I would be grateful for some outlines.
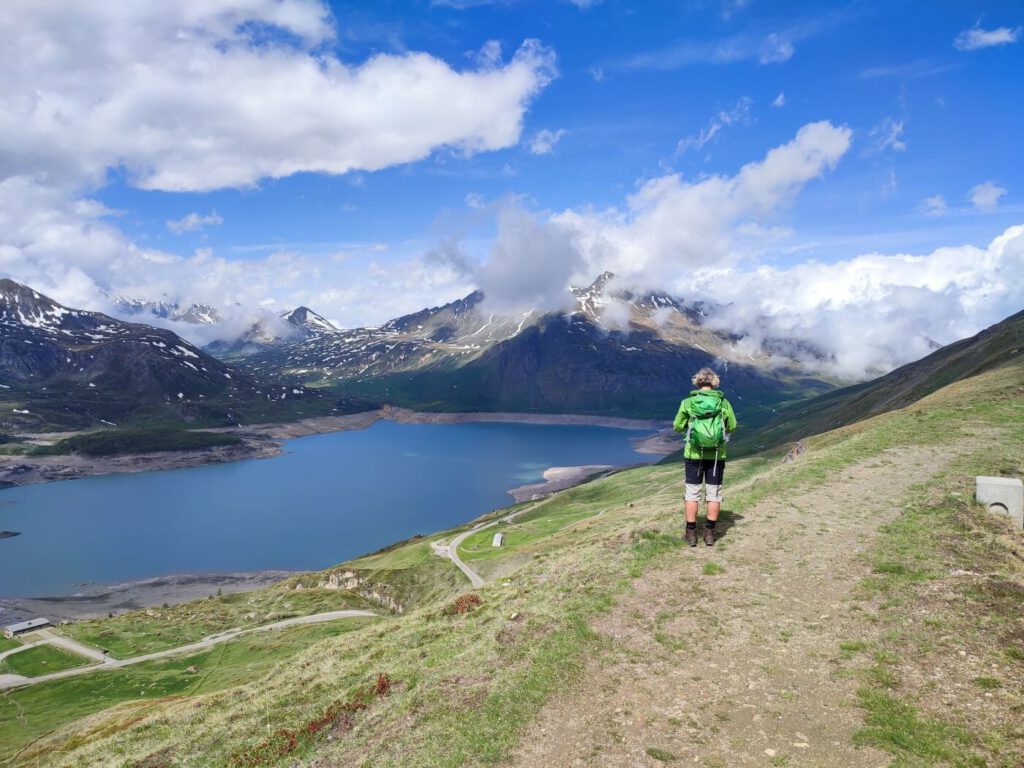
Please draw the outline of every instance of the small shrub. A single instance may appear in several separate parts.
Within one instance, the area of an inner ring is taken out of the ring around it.
[[[1001,681],[995,678],[981,676],[983,677],[977,677],[973,679],[973,683],[982,689],[991,690],[1000,688],[1002,685]]]
[[[648,747],[645,751],[647,755],[656,760],[662,762],[671,762],[676,760],[677,756],[672,752],[656,747]]]
[[[358,688],[345,700],[336,700],[317,715],[296,729],[281,728],[256,745],[239,750],[230,759],[230,764],[239,768],[253,768],[275,762],[279,759],[295,752],[301,747],[312,743],[325,731],[346,732],[353,728],[355,714],[368,708],[374,699],[387,696],[392,690],[394,683],[386,673],[379,673],[374,683]]]
[[[446,607],[443,612],[446,616],[461,615],[470,612],[483,604],[480,597],[473,593],[468,593],[459,596],[454,602]]]

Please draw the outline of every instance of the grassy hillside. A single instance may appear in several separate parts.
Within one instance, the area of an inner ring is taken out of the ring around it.
[[[806,453],[784,465],[775,451],[730,463],[724,539],[714,551],[680,552],[679,468],[665,464],[624,471],[555,495],[507,527],[507,548],[487,548],[485,534],[470,536],[459,553],[490,580],[469,600],[465,578],[448,562],[431,555],[429,541],[450,538],[456,530],[409,542],[275,589],[316,588],[327,579],[357,579],[360,594],[395,602],[400,611],[364,626],[343,622],[242,639],[200,654],[16,690],[0,698],[0,755],[19,765],[216,766],[318,764],[431,767],[493,764],[507,758],[544,703],[566,690],[579,705],[605,696],[580,675],[588,662],[610,653],[609,640],[591,629],[657,572],[704,556],[703,577],[724,579],[746,565],[729,554],[766,503],[828,485],[855,466],[898,463],[898,451],[962,443],[963,459],[904,501],[890,529],[864,556],[871,565],[845,646],[821,650],[836,655],[835,670],[855,682],[864,721],[855,739],[907,765],[1017,765],[1024,755],[1014,710],[1024,698],[1024,598],[1023,537],[968,503],[974,472],[1024,474],[1024,363],[1018,361],[948,385],[896,412],[878,415],[807,440]],[[959,648],[981,669],[956,693],[958,706],[946,706],[924,685],[939,658],[957,657]],[[121,631],[118,619],[90,624],[90,634]],[[159,620],[182,626],[192,605]],[[647,753],[653,760],[672,759],[670,751],[652,744]],[[701,610],[680,619],[702,627]],[[142,626],[142,635],[167,630]],[[785,696],[771,706],[788,706]]]
[[[1004,365],[1017,365],[1024,353],[1024,310],[972,337],[946,346],[926,357],[897,369],[877,379],[778,407],[777,415],[763,424],[743,422],[746,429],[739,431],[732,445],[738,453],[746,454],[833,429],[882,413],[904,407],[952,383]]]

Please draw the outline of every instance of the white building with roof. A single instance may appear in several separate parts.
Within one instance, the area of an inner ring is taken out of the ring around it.
[[[45,618],[40,617],[9,625],[4,627],[3,633],[6,638],[11,638],[46,627],[51,626],[51,622]]]

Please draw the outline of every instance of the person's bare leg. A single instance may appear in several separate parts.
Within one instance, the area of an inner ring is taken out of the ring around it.
[[[713,502],[709,501],[707,504],[707,520],[712,521],[717,521],[719,514],[721,505],[720,502]],[[687,510],[688,519],[689,521],[689,510]],[[693,514],[696,516],[696,507]]]
[[[685,518],[687,523],[695,523],[697,519],[699,502],[695,501],[685,501]],[[717,508],[716,510],[716,518],[717,516]],[[710,513],[710,506],[709,511]]]

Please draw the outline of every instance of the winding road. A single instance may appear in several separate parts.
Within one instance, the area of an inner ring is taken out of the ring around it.
[[[92,665],[74,668],[36,677],[29,677],[13,674],[0,674],[0,691],[11,689],[103,670],[114,669],[191,652],[200,651],[247,634],[269,631],[356,617],[379,617],[380,614],[365,610],[342,610],[292,618],[260,626],[245,628],[236,628],[208,636],[194,643],[125,659],[113,659],[92,648],[65,637],[46,632],[43,639],[0,654],[0,661],[8,656],[45,643],[54,645],[100,662]]]
[[[497,525],[503,522],[509,522],[521,515],[534,510],[550,499],[545,499],[540,502],[495,519],[479,523],[466,531],[456,536],[447,544],[440,542],[431,542],[432,551],[437,555],[451,560],[469,579],[473,588],[478,588],[484,585],[485,581],[482,577],[465,563],[459,556],[457,551],[462,542],[471,535],[480,531]]]

